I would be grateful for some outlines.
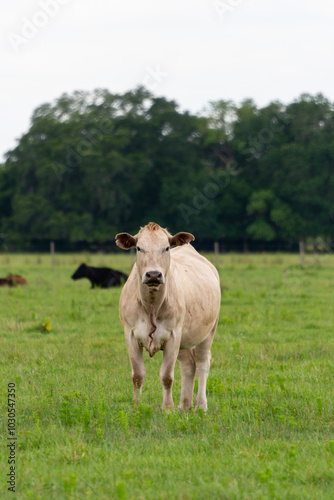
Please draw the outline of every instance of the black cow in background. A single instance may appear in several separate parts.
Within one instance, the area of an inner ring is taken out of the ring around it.
[[[90,280],[92,289],[96,286],[103,288],[108,288],[118,286],[122,284],[121,278],[125,282],[129,276],[124,273],[120,271],[109,268],[98,268],[85,265],[87,264],[82,263],[74,273],[71,277],[74,281],[82,278],[86,278]]]

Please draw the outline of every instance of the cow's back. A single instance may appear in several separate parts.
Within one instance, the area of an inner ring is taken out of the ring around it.
[[[203,256],[196,251],[192,245],[188,244],[187,245],[176,247],[171,249],[171,258],[174,263],[181,269],[187,269],[189,273],[189,268],[195,270],[201,270],[211,276],[211,272],[215,277],[219,284],[219,275],[217,270],[214,265]]]

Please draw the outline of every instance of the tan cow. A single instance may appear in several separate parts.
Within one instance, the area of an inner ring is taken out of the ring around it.
[[[121,233],[116,235],[116,244],[123,249],[137,248],[136,262],[128,279],[123,288],[120,300],[120,316],[124,329],[126,342],[132,367],[134,398],[137,404],[146,373],[143,358],[143,347],[152,355],[163,349],[163,359],[160,371],[160,378],[163,388],[163,408],[173,407],[172,390],[175,362],[179,360],[181,372],[181,392],[180,409],[192,408],[195,373],[198,379],[198,391],[195,408],[207,409],[206,384],[209,371],[211,355],[210,351],[218,320],[220,305],[220,286],[218,273],[214,266],[188,243],[195,239],[192,234],[183,232],[172,235],[155,223],[150,223],[133,236],[127,233]]]

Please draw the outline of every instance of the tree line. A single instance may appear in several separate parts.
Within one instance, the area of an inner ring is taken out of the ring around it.
[[[233,243],[273,245],[288,248],[307,238],[332,239],[334,218],[334,104],[321,94],[315,96],[304,94],[289,104],[274,101],[260,109],[250,98],[239,104],[224,100],[210,102],[205,110],[196,115],[180,109],[174,101],[153,95],[143,87],[121,94],[113,94],[104,89],[63,95],[54,102],[41,105],[33,113],[29,130],[19,139],[16,147],[6,153],[5,162],[0,167],[0,234],[11,249],[42,249],[51,240],[64,249],[76,249],[83,245],[97,248],[112,244],[116,233],[121,231],[134,232],[151,220],[174,232],[182,230],[194,233],[199,242],[221,241],[228,245]]]

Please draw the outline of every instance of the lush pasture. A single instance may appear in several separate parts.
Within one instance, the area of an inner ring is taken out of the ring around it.
[[[0,288],[0,337],[1,427],[0,498],[6,498],[6,477],[9,467],[7,463],[6,396],[8,382],[16,383],[17,405],[17,496],[21,498],[52,499],[214,499],[334,499],[334,256],[310,257],[303,269],[299,265],[298,256],[268,255],[220,255],[219,262],[222,290],[222,305],[219,326],[213,346],[213,355],[208,388],[208,412],[165,412],[161,411],[162,391],[158,376],[162,352],[151,359],[146,355],[147,377],[139,408],[133,406],[131,372],[118,313],[120,289],[90,290],[88,281],[72,282],[69,277],[79,263],[85,261],[93,265],[108,265],[129,272],[131,265],[131,255],[60,255],[56,257],[56,269],[52,272],[49,256],[27,255],[0,255],[0,277],[10,272],[22,274],[29,280],[29,287]],[[178,366],[175,371],[174,400],[177,404],[180,393],[180,376]]]

